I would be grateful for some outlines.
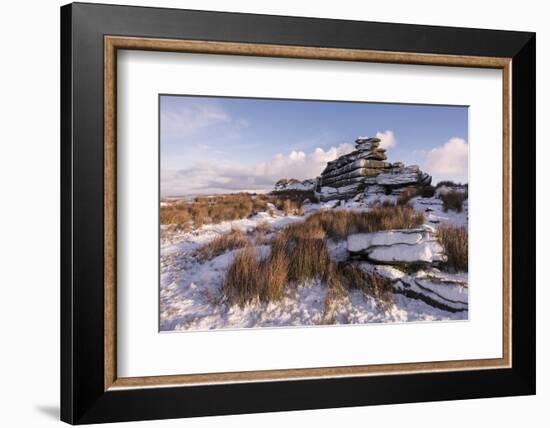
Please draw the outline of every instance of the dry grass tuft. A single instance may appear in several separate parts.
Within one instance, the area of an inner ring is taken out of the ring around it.
[[[270,243],[270,255],[263,260],[258,261],[253,250],[248,246],[241,250],[236,256],[227,274],[224,286],[224,293],[230,302],[237,303],[241,306],[256,299],[268,302],[280,299],[284,294],[284,290],[288,283],[300,283],[315,279],[325,279],[330,262],[324,231],[318,224],[296,223],[283,228]],[[250,256],[254,253],[254,257]]]
[[[327,292],[327,298],[334,299],[342,296],[349,290],[360,290],[365,294],[374,298],[381,304],[387,306],[393,304],[393,285],[390,279],[371,273],[366,273],[357,266],[348,262],[344,262],[336,264],[331,264],[327,277],[327,285],[329,289]],[[330,304],[325,301],[325,305]]]
[[[412,198],[416,196],[417,196],[417,190],[414,188],[407,188],[401,192],[397,200],[397,205],[407,205]]]
[[[453,226],[441,226],[438,230],[438,237],[440,242],[444,249],[448,259],[445,265],[448,269],[456,271],[468,271],[468,229],[464,226],[459,227]]]
[[[326,235],[325,231],[321,225],[315,221],[311,221],[309,217],[308,220],[304,222],[296,223],[292,223],[285,227],[286,228],[281,229],[277,237],[282,240],[291,241],[303,240],[312,239],[325,239]]]
[[[238,193],[234,194],[209,196],[198,196],[192,202],[188,201],[178,201],[166,206],[161,206],[160,211],[160,218],[161,224],[176,224],[193,223],[194,227],[199,227],[204,224],[215,223],[234,220],[247,217],[260,211],[264,211],[268,209],[268,203],[272,202],[273,197],[266,195],[259,195],[244,193]]]
[[[198,250],[199,258],[206,260],[217,256],[227,251],[246,246],[248,241],[244,233],[238,229],[232,229],[230,233],[218,236]]]
[[[272,229],[270,225],[267,221],[263,220],[261,221],[259,221],[256,225],[256,232],[263,234],[268,234],[272,232]]]
[[[160,210],[160,224],[184,225],[189,223],[193,220],[192,216],[190,212],[186,210],[181,210],[177,208],[177,205],[172,206],[162,206]]]
[[[170,202],[166,201],[160,208],[160,222],[164,225],[171,224],[198,228],[205,224],[214,224],[248,217],[262,211],[267,211],[273,218],[277,212],[267,204],[273,204],[286,215],[304,215],[303,201],[308,199],[309,193],[283,195],[237,193],[233,194],[208,196],[198,196],[192,201],[186,201],[182,200]]]
[[[305,224],[318,224],[321,229],[325,231],[328,237],[336,239],[346,239],[348,235],[352,233],[371,232],[393,229],[405,229],[419,226],[424,223],[424,216],[422,212],[416,212],[412,207],[405,205],[380,204],[374,207],[369,212],[357,212],[349,210],[326,210],[318,212],[312,215],[306,220]]]
[[[237,253],[226,275],[223,288],[224,296],[231,302],[239,303],[240,307],[259,298],[261,290],[261,284],[258,278],[258,270],[259,264],[257,259],[255,247],[251,246],[246,246]]]
[[[266,302],[271,302],[280,300],[283,296],[288,279],[288,268],[289,263],[285,253],[271,253],[267,259],[262,261],[259,265],[259,273],[258,277],[260,282],[263,286],[260,298]]]
[[[328,289],[327,292],[327,299],[335,299],[343,297],[347,294],[348,287],[346,278],[342,278],[341,263],[331,262],[327,270],[327,275],[326,280]],[[325,300],[325,304],[327,303]]]
[[[316,278],[324,278],[330,261],[326,243],[324,230],[317,224],[305,222],[306,223],[295,223],[283,228],[271,243],[271,254],[283,254],[288,260],[288,279],[297,283]]]
[[[411,206],[392,206],[382,205],[374,207],[367,213],[370,217],[369,222],[369,227],[371,232],[383,230],[398,229],[407,229],[417,227],[423,224],[425,220],[423,213],[415,211]]]
[[[370,295],[386,306],[393,304],[393,284],[391,280],[382,276],[372,273],[368,273],[370,274],[366,274],[367,280],[369,285],[367,289],[363,289],[364,292]]]
[[[292,206],[292,202],[288,199],[285,199],[283,202],[282,209],[284,213],[285,216],[292,214],[293,210]]]
[[[416,188],[411,187],[404,190],[399,196],[397,200],[397,205],[407,205],[412,198],[419,196],[423,198],[430,198],[435,195],[436,187],[429,185]]]
[[[382,303],[388,305],[393,303],[393,284],[390,280],[374,273],[366,273],[354,264],[347,262],[339,264],[338,270],[345,283],[347,288],[352,290],[355,289],[360,291]]]
[[[440,194],[440,197],[443,202],[443,209],[446,213],[450,209],[458,212],[462,212],[463,208],[463,203],[466,198],[466,193],[459,191],[451,191]]]
[[[287,257],[289,257],[289,279],[298,283],[317,278],[321,279],[325,276],[330,260],[325,239],[300,239],[296,241],[294,248],[290,245],[291,250]]]
[[[264,245],[268,243],[269,241],[269,234],[273,232],[271,225],[266,221],[264,220],[257,223],[255,231],[255,241],[257,245]]]
[[[328,325],[336,323],[336,305],[338,301],[346,296],[348,292],[338,271],[338,265],[332,261],[328,266],[326,279],[327,289],[324,302],[322,324]]]
[[[292,215],[304,215],[304,199],[297,198],[293,198],[277,196],[273,202],[277,209],[282,210],[285,216]]]
[[[272,253],[264,260],[258,260],[255,247],[249,245],[242,249],[237,253],[233,262],[229,269],[224,282],[223,291],[224,295],[230,303],[236,303],[242,307],[248,303],[256,301],[272,302],[280,300],[283,296],[288,280],[288,259],[284,253]]]

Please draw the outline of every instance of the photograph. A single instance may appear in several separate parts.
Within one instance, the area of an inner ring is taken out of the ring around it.
[[[468,106],[459,106],[202,96],[160,94],[159,101],[160,198],[159,217],[159,274],[160,332],[171,331],[340,325],[378,323],[468,320]]]
[[[9,148],[6,197],[10,207],[26,207],[31,197],[46,215],[36,229],[36,209],[7,209],[8,252],[16,269],[8,285],[7,333],[18,352],[7,353],[8,387],[23,398],[8,409],[8,426],[76,425],[119,422],[181,425],[180,417],[199,424],[329,426],[359,420],[412,426],[447,423],[449,414],[466,416],[459,425],[476,424],[478,415],[491,414],[502,427],[521,425],[525,414],[542,416],[541,380],[549,380],[539,366],[541,314],[536,300],[547,301],[537,280],[537,246],[548,242],[538,234],[537,193],[537,173],[546,170],[536,121],[540,83],[540,43],[550,35],[542,17],[523,5],[496,12],[494,7],[457,7],[450,13],[433,5],[372,3],[367,7],[315,2],[315,7],[253,4],[257,8],[236,4],[86,3],[21,8],[21,18],[7,20],[9,32],[19,38],[6,46],[15,66],[6,67],[12,118],[7,123]],[[23,355],[35,355],[38,348],[47,357],[25,367]],[[31,298],[21,300],[21,279],[32,286]],[[24,341],[21,332],[35,331],[40,319],[39,336]],[[20,374],[43,380],[27,387]],[[40,79],[28,78],[40,63]]]

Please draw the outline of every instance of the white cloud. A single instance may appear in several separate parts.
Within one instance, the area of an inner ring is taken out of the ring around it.
[[[275,182],[281,178],[294,178],[300,180],[317,177],[325,167],[327,162],[353,150],[354,146],[350,144],[342,144],[326,150],[319,148],[308,154],[302,151],[291,151],[288,155],[279,154],[267,161],[257,163],[253,165],[245,165],[229,162],[199,162],[184,170],[163,170],[161,174],[161,191],[164,196],[204,193],[222,193],[244,191],[268,191],[273,189]]]
[[[393,131],[389,130],[387,130],[383,132],[377,132],[375,136],[381,140],[380,145],[381,148],[386,148],[384,149],[396,147],[397,143],[397,141],[395,138]]]
[[[426,172],[432,175],[439,180],[447,179],[456,181],[467,182],[468,176],[468,144],[463,138],[452,138],[444,144],[431,150],[426,154],[425,167]]]
[[[182,104],[169,109],[162,109],[161,118],[162,135],[167,136],[176,136],[181,137],[190,135],[197,131],[219,124],[226,124],[230,123],[231,119],[228,113],[223,109],[213,104],[203,105],[197,105],[187,106]]]

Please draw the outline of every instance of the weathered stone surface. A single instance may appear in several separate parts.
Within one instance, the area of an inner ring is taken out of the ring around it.
[[[330,181],[331,182],[325,183],[323,180],[321,188],[326,187],[335,187],[335,188],[352,185],[358,184],[362,184],[364,188],[365,184],[364,181],[365,177],[363,176],[360,176],[356,177],[351,177],[347,179],[342,179]],[[375,179],[375,176],[370,178]]]
[[[359,168],[346,173],[341,174],[336,176],[323,177],[321,183],[323,185],[329,185],[329,184],[358,177],[375,177],[380,174],[380,170],[372,168]]]
[[[393,284],[394,293],[402,294],[410,298],[421,300],[425,303],[442,310],[450,312],[459,312],[468,310],[468,281],[466,273],[451,274],[442,272],[435,268],[431,268],[410,273],[407,273],[394,266],[386,265],[377,265],[367,262],[356,262],[358,267],[365,272],[379,275],[390,280]]]
[[[436,269],[433,269],[428,273],[421,271],[411,275],[405,275],[394,283],[394,292],[413,298],[421,300],[430,305],[451,312],[458,312],[468,310],[468,291],[467,278],[461,277],[460,274],[453,277],[444,274]]]
[[[334,168],[337,168],[345,165],[358,159],[363,159],[386,160],[387,158],[385,149],[379,149],[375,152],[363,151],[356,150],[340,157],[333,161],[328,162],[326,169],[327,172]]]
[[[363,155],[359,154],[359,157],[361,157],[365,159],[380,160],[382,161],[387,160],[387,156],[385,150],[384,151],[380,150],[375,150],[377,151],[361,152],[364,153]]]
[[[389,231],[385,231],[370,233],[361,233],[349,235],[347,242],[348,251],[353,252],[362,252],[374,246],[389,246],[397,244],[402,244],[413,245],[418,243],[423,239],[422,231],[405,232],[400,230],[391,230]]]
[[[367,196],[377,196],[386,195],[386,188],[382,186],[375,184],[370,184],[372,185],[368,185],[365,187],[364,194]]]
[[[313,191],[317,185],[317,179],[308,179],[301,181],[292,178],[290,179],[280,179],[275,185],[274,192],[278,192],[294,190],[301,191]]]
[[[345,173],[358,169],[363,168],[371,168],[386,169],[391,167],[391,164],[387,162],[377,160],[363,159],[359,159],[344,165],[340,167],[326,168],[322,174],[323,178],[333,177]]]
[[[359,136],[355,141],[356,144],[361,144],[369,142],[372,143],[380,143],[381,141],[379,138],[375,137],[367,137]]]
[[[419,183],[422,186],[426,186],[430,185],[432,181],[432,177],[429,174],[425,173],[422,172],[420,176]]]
[[[424,177],[417,166],[409,166],[402,168],[393,168],[388,171],[384,171],[376,177],[376,181],[378,185],[395,186],[401,186],[412,185],[421,183]]]
[[[415,245],[401,244],[397,244],[386,247],[376,247],[370,250],[368,254],[369,260],[380,263],[395,264],[413,264],[424,263],[429,264],[446,260],[443,253],[443,249],[440,244],[434,241],[422,242]]]
[[[388,264],[428,264],[446,261],[446,257],[443,249],[435,237],[431,228],[427,227],[420,228],[392,230],[370,233],[352,234],[347,237],[347,248],[350,253],[361,256],[370,261],[375,263]]]
[[[356,145],[356,149],[360,151],[375,151],[382,150],[384,149],[379,149],[379,144],[378,142],[374,143],[370,142],[365,142],[367,143],[358,144]]]
[[[334,200],[338,200],[351,199],[357,195],[357,194],[362,193],[362,189],[364,188],[364,184],[360,180],[356,182],[349,182],[338,187],[323,186],[318,194],[319,199],[323,202]]]

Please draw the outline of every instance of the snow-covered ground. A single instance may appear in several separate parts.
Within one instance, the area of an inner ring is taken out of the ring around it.
[[[284,298],[276,303],[251,303],[242,308],[237,305],[230,305],[224,300],[222,290],[225,274],[238,250],[228,251],[209,260],[201,260],[197,255],[197,250],[221,234],[227,233],[234,227],[252,236],[259,222],[268,223],[273,231],[266,238],[273,237],[277,230],[295,222],[303,222],[308,215],[322,208],[368,210],[368,202],[350,202],[334,207],[335,202],[306,205],[305,216],[285,216],[278,210],[273,216],[263,211],[250,218],[217,224],[205,225],[191,232],[175,231],[163,225],[161,231],[160,324],[161,331],[288,326],[322,325],[327,323],[348,324],[380,322],[432,321],[439,320],[463,320],[468,318],[467,303],[467,273],[450,274],[440,272],[436,269],[405,273],[394,267],[372,265],[367,262],[361,262],[365,270],[374,269],[396,281],[393,304],[384,306],[371,297],[357,290],[353,291],[329,305],[325,304],[327,285],[317,280],[287,288]],[[467,225],[467,199],[462,214],[451,211],[444,213],[440,199],[435,198],[415,198],[410,202],[416,209],[424,212],[427,225],[437,228],[442,224]],[[329,255],[335,262],[348,259],[346,241],[328,240]],[[417,292],[425,293],[432,304],[414,297]],[[442,309],[438,302],[457,308],[456,312]],[[268,246],[257,244],[260,251],[269,251]]]

